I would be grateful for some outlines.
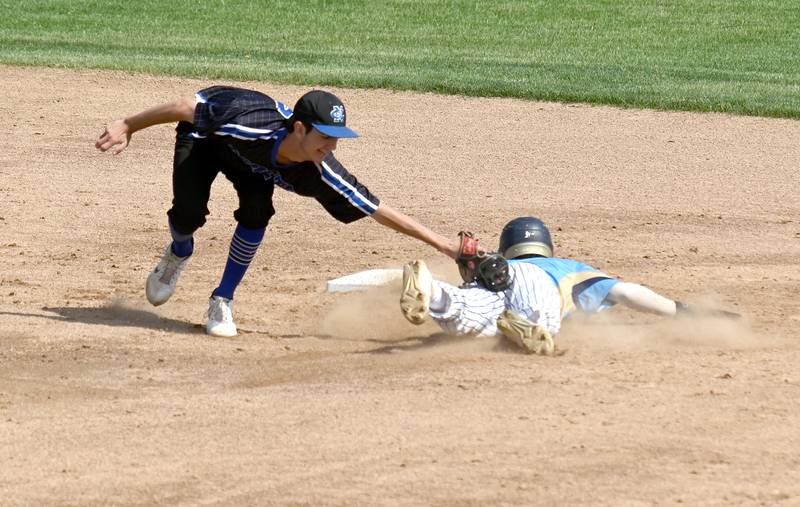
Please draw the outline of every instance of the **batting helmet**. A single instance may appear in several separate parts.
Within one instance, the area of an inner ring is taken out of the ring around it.
[[[533,256],[552,257],[554,250],[549,230],[541,219],[534,217],[518,217],[507,223],[504,227],[499,240],[499,251],[506,259],[512,259],[524,256]]]

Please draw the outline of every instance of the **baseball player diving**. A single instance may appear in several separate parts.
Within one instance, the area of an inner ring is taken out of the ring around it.
[[[192,97],[182,97],[110,123],[94,145],[98,150],[116,155],[125,150],[135,132],[157,124],[177,122],[173,167],[173,201],[167,214],[171,239],[157,265],[147,278],[145,295],[151,304],[160,305],[168,301],[176,287],[179,276],[193,254],[195,231],[205,224],[212,183],[220,171],[233,184],[238,195],[238,209],[233,213],[237,223],[220,283],[210,294],[206,332],[216,336],[233,336],[238,333],[233,318],[233,295],[258,250],[270,219],[275,214],[272,199],[274,186],[316,199],[331,216],[345,224],[369,216],[385,226],[422,241],[454,258],[458,245],[383,203],[352,175],[333,155],[339,138],[353,138],[359,135],[347,126],[346,110],[341,100],[330,92],[314,90],[303,95],[292,108],[258,91],[222,86],[213,86],[199,91]]]
[[[400,302],[402,314],[412,323],[421,324],[429,315],[447,334],[481,336],[504,336],[528,353],[551,355],[555,352],[554,336],[558,333],[563,319],[575,311],[598,313],[618,303],[637,310],[666,316],[685,315],[701,315],[738,318],[739,314],[717,309],[699,309],[665,297],[642,285],[618,280],[587,264],[571,259],[553,257],[553,246],[549,230],[541,220],[535,217],[518,217],[506,223],[500,236],[498,253],[486,254],[477,249],[477,241],[468,233],[461,233],[462,239],[456,261],[465,284],[459,288],[433,278],[423,260],[412,261],[404,266],[402,292]]]

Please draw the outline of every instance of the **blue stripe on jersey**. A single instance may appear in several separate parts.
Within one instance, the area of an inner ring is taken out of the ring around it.
[[[286,128],[281,128],[276,131],[274,136],[275,142],[273,145],[270,155],[270,161],[273,166],[279,168],[285,165],[278,163],[277,158],[279,147],[288,133]]]
[[[270,139],[275,137],[274,131],[266,129],[258,129],[235,124],[225,124],[213,133],[219,135],[225,135],[245,140]]]
[[[252,141],[259,140],[268,140],[277,138],[274,131],[262,129],[255,129],[233,124],[225,124],[218,130],[212,133],[215,135],[224,136],[228,136],[243,140],[248,140]],[[189,134],[191,137],[200,139],[208,137],[206,135],[202,135],[195,131]]]
[[[318,165],[324,182],[343,196],[352,204],[360,209],[366,214],[370,215],[377,210],[377,206],[362,195],[357,189],[347,182],[336,173],[323,161]]]

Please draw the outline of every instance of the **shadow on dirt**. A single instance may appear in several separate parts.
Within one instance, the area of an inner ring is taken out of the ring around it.
[[[419,337],[409,338],[386,344],[384,346],[364,351],[356,352],[360,354],[388,354],[400,352],[406,352],[441,347],[447,347],[463,349],[466,348],[477,348],[488,351],[499,352],[519,353],[519,351],[514,347],[502,340],[477,342],[473,338],[460,336],[455,336],[442,333],[436,333],[426,337]]]
[[[377,348],[359,352],[357,353],[380,354],[388,354],[403,351],[411,351],[434,347],[456,342],[458,338],[441,333],[437,333],[426,337],[409,338],[389,343]]]
[[[42,307],[43,311],[52,313],[57,315],[16,312],[0,312],[0,315],[10,315],[24,317],[33,317],[65,322],[79,322],[87,324],[147,328],[171,332],[189,334],[204,333],[202,326],[180,320],[163,317],[148,311],[114,305],[104,307],[95,308],[73,307]]]

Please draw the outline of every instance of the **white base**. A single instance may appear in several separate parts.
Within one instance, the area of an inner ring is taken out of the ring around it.
[[[387,284],[402,278],[403,269],[371,269],[350,274],[327,282],[327,292],[346,292],[364,290]]]

